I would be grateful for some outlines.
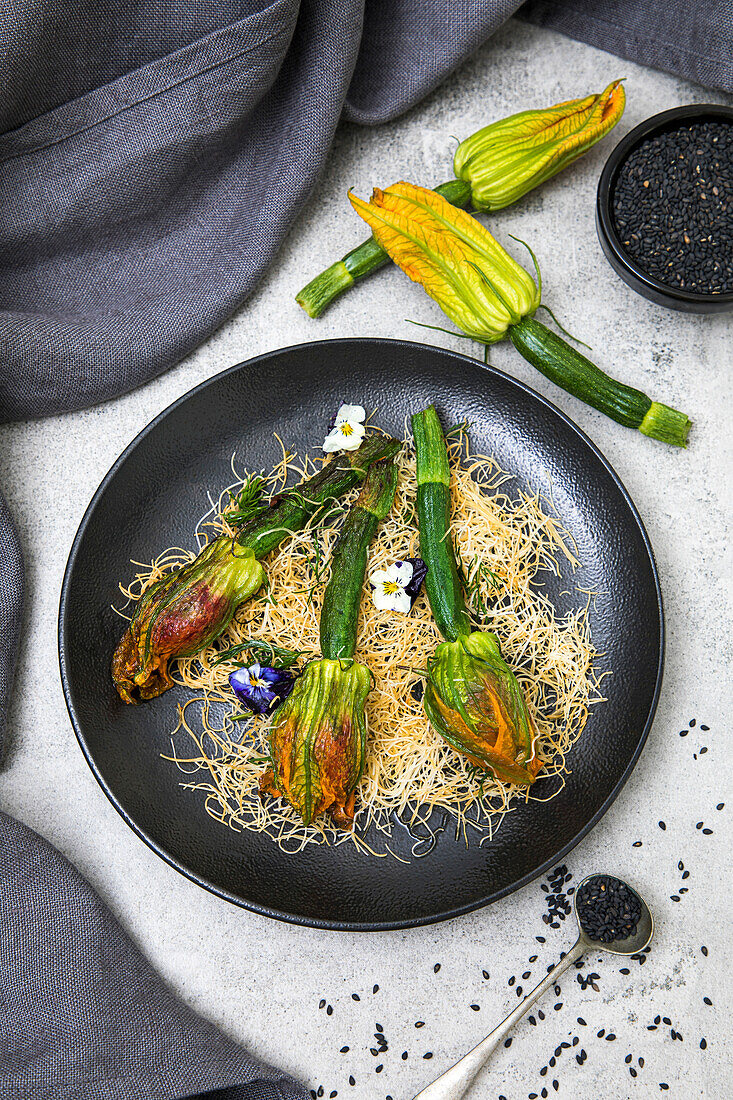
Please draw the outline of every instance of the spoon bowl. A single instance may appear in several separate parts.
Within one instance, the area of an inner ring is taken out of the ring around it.
[[[653,937],[654,931],[654,920],[649,908],[644,900],[638,892],[622,880],[618,880],[636,897],[641,907],[641,914],[634,932],[628,937],[606,942],[594,939],[588,935],[584,929],[578,913],[577,904],[578,897],[584,885],[591,881],[600,877],[607,877],[605,872],[599,872],[587,877],[578,885],[574,895],[574,911],[579,929],[579,940],[584,946],[584,952],[598,949],[622,956],[628,956],[640,953],[648,947]],[[611,878],[616,876],[607,876]]]

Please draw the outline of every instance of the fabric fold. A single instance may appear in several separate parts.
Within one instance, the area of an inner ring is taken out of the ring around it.
[[[239,1091],[223,1095],[228,1100],[307,1100],[308,1091],[285,1074],[264,1065],[183,1004],[167,987],[79,872],[58,851],[25,826],[0,813],[0,1035],[0,1095],[6,1100],[163,1100],[236,1087]],[[254,1006],[248,1026],[255,1033],[264,1027],[265,1006]]]

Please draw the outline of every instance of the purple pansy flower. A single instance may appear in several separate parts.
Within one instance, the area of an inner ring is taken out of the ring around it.
[[[229,683],[239,701],[255,714],[268,713],[280,705],[292,690],[295,678],[290,672],[255,663],[248,667],[243,667],[232,672],[229,677]]]

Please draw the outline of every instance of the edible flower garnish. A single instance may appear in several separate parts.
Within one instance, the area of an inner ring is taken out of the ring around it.
[[[621,81],[615,80],[601,93],[560,103],[545,109],[527,110],[497,121],[481,129],[460,143],[453,158],[455,175],[470,185],[472,206],[479,211],[498,210],[516,201],[533,188],[555,175],[582,155],[616,125],[625,108],[625,94]]]
[[[230,674],[229,683],[238,699],[242,704],[254,713],[259,714],[271,712],[291,693],[295,679],[289,671],[275,669],[255,662],[252,666],[239,668]]]
[[[337,413],[332,427],[323,444],[323,452],[330,453],[340,451],[354,451],[360,446],[366,431],[364,423],[366,415],[365,410],[362,406],[342,404]]]
[[[392,611],[408,614],[416,601],[427,572],[427,567],[421,558],[408,558],[397,562],[385,569],[375,571],[369,578],[373,588],[372,598],[375,606],[379,611]]]

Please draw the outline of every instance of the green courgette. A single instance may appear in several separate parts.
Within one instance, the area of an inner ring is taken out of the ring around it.
[[[321,652],[324,658],[335,660],[352,658],[355,651],[358,615],[367,564],[367,552],[379,524],[388,514],[394,502],[398,473],[393,458],[381,460],[371,466],[358,499],[347,515],[331,557],[331,576],[325,591],[320,623]]]
[[[532,317],[526,316],[508,328],[509,339],[524,358],[555,384],[624,426],[635,428],[650,437],[685,448],[691,424],[690,419],[683,413],[662,403],[654,402],[644,393],[609,376],[559,336]]]
[[[432,612],[442,636],[452,641],[471,632],[471,624],[459,575],[453,542],[450,531],[450,474],[446,444],[436,410],[432,406],[411,418],[416,450],[417,482],[417,508],[420,539],[420,555],[428,568],[425,585]]]

